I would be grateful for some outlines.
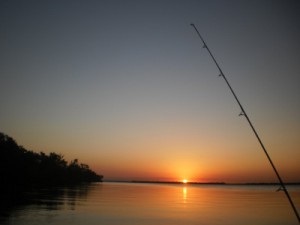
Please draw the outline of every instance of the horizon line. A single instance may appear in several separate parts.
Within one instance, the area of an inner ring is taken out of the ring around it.
[[[280,183],[278,182],[195,182],[193,181],[185,183],[181,181],[165,181],[145,180],[105,180],[104,178],[103,182],[107,182],[126,183],[140,183],[159,184],[181,184],[186,185],[190,184],[197,185],[280,185]],[[289,185],[300,185],[300,181],[296,182],[287,182],[284,184]]]

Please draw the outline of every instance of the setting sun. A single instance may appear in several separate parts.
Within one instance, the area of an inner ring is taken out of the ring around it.
[[[188,181],[187,179],[183,179],[182,182],[183,183],[185,184],[189,182]]]

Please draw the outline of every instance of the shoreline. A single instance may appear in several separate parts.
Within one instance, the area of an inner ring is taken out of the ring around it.
[[[105,182],[126,183],[132,183],[151,184],[170,184],[189,185],[240,185],[249,186],[253,185],[253,186],[257,185],[264,186],[270,186],[279,185],[280,187],[280,183],[272,182],[254,182],[236,183],[216,182],[189,182],[185,183],[178,181],[153,181],[135,180],[129,181],[111,180],[105,180],[101,181],[105,183]],[[300,182],[288,182],[284,184],[287,185],[300,185]]]

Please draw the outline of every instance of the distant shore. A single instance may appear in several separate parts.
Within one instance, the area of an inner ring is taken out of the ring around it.
[[[254,182],[236,183],[217,182],[190,182],[184,183],[180,181],[156,181],[138,180],[127,181],[113,180],[104,180],[104,182],[108,182],[127,183],[137,183],[156,184],[171,184],[190,185],[279,185],[280,187],[280,183],[272,182]],[[284,184],[287,185],[300,185],[300,182],[288,182]]]
[[[129,182],[134,183],[149,183],[166,184],[196,184],[213,185],[224,185],[227,183],[221,182],[190,182],[184,183],[180,181],[144,181],[134,180]]]

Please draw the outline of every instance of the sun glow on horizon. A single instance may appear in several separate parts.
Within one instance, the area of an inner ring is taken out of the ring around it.
[[[185,184],[189,182],[188,181],[187,179],[183,179],[182,182],[183,183]]]

